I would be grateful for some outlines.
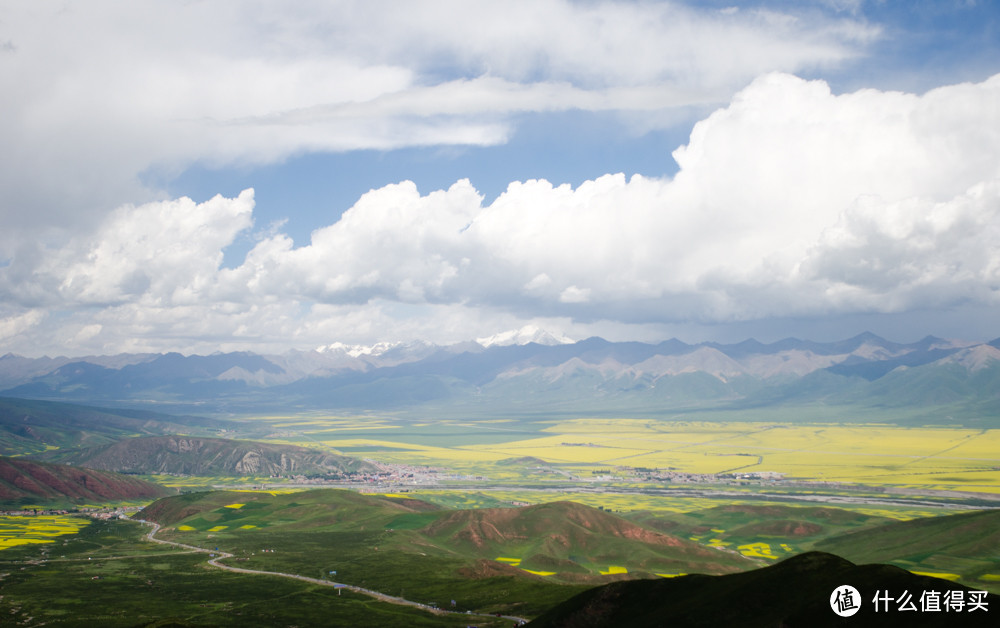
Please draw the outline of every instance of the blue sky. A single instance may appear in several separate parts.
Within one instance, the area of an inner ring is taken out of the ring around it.
[[[2,219],[0,242],[0,350],[30,355],[309,349],[328,344],[417,340],[450,343],[533,325],[575,338],[719,340],[846,337],[869,329],[899,341],[934,335],[980,340],[999,337],[1000,255],[993,244],[1000,231],[1000,9],[992,2],[541,2],[334,2],[94,3],[86,8],[17,2],[0,3],[0,89],[12,96],[0,104]]]
[[[171,193],[205,201],[216,194],[234,195],[249,187],[255,188],[257,203],[255,214],[263,222],[287,221],[283,229],[297,242],[307,242],[312,230],[325,225],[349,208],[367,191],[404,180],[413,180],[421,191],[443,189],[460,179],[468,178],[490,203],[503,192],[510,182],[541,178],[574,186],[612,171],[660,177],[673,174],[677,168],[666,147],[675,147],[685,142],[689,129],[682,126],[635,135],[627,132],[613,116],[572,111],[559,114],[527,114],[517,120],[507,143],[485,147],[414,147],[388,151],[370,150],[302,155],[280,163],[252,168],[208,168],[196,165],[176,177],[161,182]],[[233,246],[230,263],[241,261],[246,247]]]

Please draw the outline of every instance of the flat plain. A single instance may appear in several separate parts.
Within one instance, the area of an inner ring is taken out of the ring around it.
[[[585,418],[545,421],[514,419],[469,422],[457,419],[432,421],[373,416],[331,418],[329,423],[310,415],[299,420],[285,416],[268,435],[273,439],[396,463],[445,467],[455,473],[486,476],[496,482],[530,479],[543,482],[539,468],[558,469],[557,475],[591,479],[603,470],[620,474],[631,469],[654,469],[678,474],[777,473],[786,481],[850,484],[874,488],[913,489],[944,492],[953,491],[1000,495],[1000,430],[937,426],[909,427],[882,423],[797,423],[762,421],[723,422],[676,419]],[[520,459],[537,462],[534,466],[509,463]]]

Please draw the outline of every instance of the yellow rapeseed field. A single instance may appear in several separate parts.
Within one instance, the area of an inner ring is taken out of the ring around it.
[[[477,422],[450,420],[408,422],[398,417],[363,416],[349,417],[313,413],[300,416],[262,417],[289,431],[274,437],[309,446],[321,445],[355,455],[369,456],[387,462],[447,467],[461,474],[482,475],[498,480],[545,479],[545,473],[590,475],[592,471],[640,467],[695,474],[742,473],[757,471],[778,472],[790,479],[950,491],[1000,493],[1000,430],[939,427],[904,427],[883,424],[847,423],[718,422],[621,417],[555,420],[538,431],[519,430],[512,419]],[[408,434],[414,430],[442,428],[469,435],[451,441],[426,439],[412,442]],[[548,471],[497,463],[528,457],[554,467]],[[496,435],[510,428],[512,440],[503,443],[494,438],[476,443],[477,433]],[[366,438],[365,430],[378,430],[378,438]],[[344,438],[330,438],[336,430],[344,433]]]
[[[56,537],[64,535],[75,534],[89,523],[88,519],[63,515],[37,515],[35,516],[0,516],[0,550],[19,545],[53,543]]]
[[[597,467],[647,467],[702,474],[730,472],[774,471],[793,479],[968,491],[1000,493],[1000,430],[931,427],[911,428],[884,425],[788,424],[752,423],[724,424],[626,419],[579,419],[550,426],[538,437],[497,444],[469,445],[458,448],[423,448],[422,455],[430,460],[439,455],[440,464],[472,460],[486,467],[496,459],[530,457],[555,465],[593,465]]]

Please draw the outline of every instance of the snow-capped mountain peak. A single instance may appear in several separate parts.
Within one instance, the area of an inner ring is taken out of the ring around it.
[[[361,345],[347,344],[339,342],[336,342],[316,348],[316,351],[320,353],[342,353],[352,357],[371,356],[379,356],[405,343],[399,342],[379,342],[372,345]]]
[[[525,345],[531,343],[550,346],[565,344],[573,344],[573,340],[563,335],[551,333],[535,325],[527,325],[519,329],[510,330],[486,337],[476,338],[476,342],[485,348],[496,346]]]

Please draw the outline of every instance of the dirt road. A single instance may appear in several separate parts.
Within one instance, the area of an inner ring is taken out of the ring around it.
[[[224,564],[218,561],[233,557],[233,554],[218,550],[211,550],[176,542],[159,539],[154,536],[161,528],[160,524],[151,521],[137,520],[141,523],[154,527],[145,537],[152,542],[169,545],[186,549],[190,551],[215,555],[207,563],[224,570],[239,573],[284,577],[324,586],[330,586],[369,596],[378,600],[388,603],[413,607],[438,615],[459,615],[465,617],[481,617],[498,618],[495,614],[469,613],[446,610],[396,596],[392,596],[366,588],[293,574],[256,570],[237,567]],[[502,615],[501,618],[520,623],[528,620],[519,617]]]

